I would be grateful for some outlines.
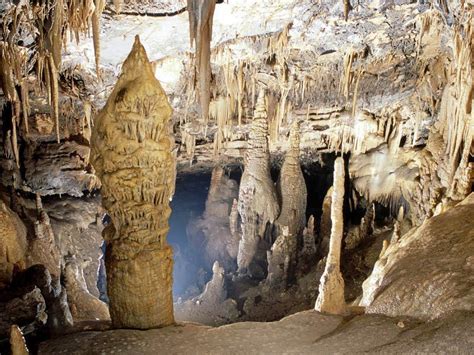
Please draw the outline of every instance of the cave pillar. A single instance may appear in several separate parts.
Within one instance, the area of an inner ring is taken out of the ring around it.
[[[295,119],[291,127],[288,151],[281,169],[279,178],[277,184],[277,191],[281,207],[281,211],[276,223],[279,226],[288,226],[290,235],[296,236],[302,232],[306,225],[306,215],[307,193],[306,185],[300,165],[299,157],[300,153],[300,143],[299,122]]]
[[[172,154],[172,141],[169,129],[169,122],[172,111],[165,93],[155,76],[145,50],[137,36],[131,52],[123,64],[122,72],[105,106],[99,113],[95,121],[95,129],[92,135],[91,160],[102,183],[102,201],[113,222],[102,232],[107,246],[105,259],[111,320],[114,327],[144,329],[174,324],[172,296],[172,249],[167,243],[168,221],[171,211],[169,204],[174,188],[174,158]]]
[[[334,177],[331,210],[331,217],[332,223],[328,254],[324,272],[321,278],[319,288],[319,294],[315,306],[315,310],[325,313],[336,314],[344,314],[346,308],[344,296],[344,281],[340,269],[340,264],[341,248],[343,233],[343,214],[344,192],[345,194],[344,183],[345,176],[344,169],[344,162],[342,157],[338,157],[335,162],[334,169]]]

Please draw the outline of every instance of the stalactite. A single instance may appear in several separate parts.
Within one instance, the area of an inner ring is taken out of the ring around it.
[[[348,21],[349,13],[352,9],[352,4],[351,6],[350,0],[343,0],[344,12],[344,17],[345,21]]]
[[[114,8],[114,10],[116,14],[120,14],[122,10],[123,4],[123,0],[113,0]]]
[[[11,138],[12,142],[11,142],[17,168],[20,168],[20,159],[18,146],[17,129],[17,114],[15,111],[12,117],[12,134]]]
[[[343,60],[343,67],[344,73],[341,79],[339,87],[339,92],[347,99],[349,98],[350,86],[352,82],[353,78],[352,65],[354,61],[355,61],[357,57],[357,53],[353,49],[349,49],[346,53]]]
[[[50,93],[54,122],[55,120],[55,126],[57,143],[60,143],[60,139],[59,116],[59,81],[56,67],[52,56],[48,56],[49,66],[50,88],[51,95]]]
[[[357,106],[358,93],[360,80],[364,72],[364,70],[360,69],[357,74],[357,77],[354,92],[353,96],[352,111],[352,117],[355,117]]]
[[[237,80],[238,90],[238,125],[241,126],[242,120],[242,102],[243,98],[245,81],[244,80],[244,75],[243,70],[244,64],[242,61],[238,66]]]
[[[21,84],[21,96],[22,112],[25,130],[25,131],[28,136],[29,130],[29,124],[28,120],[30,108],[29,103],[29,93],[28,84],[26,80],[27,79],[24,79]]]
[[[51,19],[52,23],[51,27],[47,33],[46,49],[48,50],[54,61],[55,65],[58,71],[61,66],[62,52],[62,47],[63,39],[62,32],[65,24],[64,21],[64,5],[63,0],[56,0],[55,4],[52,10]]]
[[[95,61],[97,77],[100,78],[100,18],[104,9],[106,4],[105,0],[95,0],[95,8],[92,17],[93,44],[95,56]]]
[[[206,126],[207,125],[209,113],[210,95],[211,72],[210,55],[210,46],[212,38],[213,17],[215,8],[215,0],[188,0],[187,3],[189,17],[190,31],[190,37],[191,45],[195,43],[195,58],[198,87],[201,109],[201,116]]]

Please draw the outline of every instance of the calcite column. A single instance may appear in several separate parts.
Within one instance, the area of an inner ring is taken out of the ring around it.
[[[165,93],[154,74],[146,53],[137,36],[131,52],[123,64],[121,75],[105,106],[98,115],[92,137],[91,160],[102,183],[102,201],[113,221],[103,232],[107,247],[105,259],[111,320],[115,327],[144,329],[174,324],[172,296],[172,250],[166,241],[170,212],[169,202],[174,188],[174,164],[172,152],[172,143],[168,124],[172,111]]]
[[[295,237],[303,231],[306,225],[307,190],[299,159],[300,149],[299,123],[296,119],[292,125],[290,132],[289,147],[282,167],[277,185],[278,196],[281,203],[281,212],[276,222],[280,226],[289,226],[289,233]]]
[[[263,237],[268,223],[273,223],[279,215],[280,209],[277,198],[276,189],[271,177],[270,170],[270,159],[268,141],[268,124],[265,103],[265,97],[263,89],[259,95],[248,143],[248,147],[245,158],[245,169],[241,179],[239,194],[238,209],[242,222],[242,237],[240,241],[237,260],[239,272],[245,273],[248,267],[253,260],[258,246],[259,239]]]
[[[334,177],[332,198],[331,211],[332,227],[328,254],[324,272],[321,278],[319,288],[319,294],[315,306],[315,310],[325,313],[336,314],[343,314],[346,308],[344,296],[344,281],[340,269],[340,264],[341,248],[343,233],[343,211],[344,195],[345,191],[344,186],[344,181],[345,175],[343,158],[339,157],[335,160],[334,171]]]

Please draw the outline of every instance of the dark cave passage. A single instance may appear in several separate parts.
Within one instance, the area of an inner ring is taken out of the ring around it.
[[[175,299],[184,293],[189,286],[201,278],[201,282],[208,282],[209,276],[199,272],[199,270],[204,271],[204,263],[199,251],[191,247],[189,241],[187,234],[187,228],[189,223],[199,217],[204,211],[210,183],[211,171],[205,170],[194,173],[178,174],[176,181],[176,190],[171,204],[172,212],[169,221],[170,229],[168,235],[168,242],[173,247],[174,257],[173,280],[173,294]]]

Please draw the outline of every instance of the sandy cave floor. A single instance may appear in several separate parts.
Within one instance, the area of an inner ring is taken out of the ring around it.
[[[414,353],[421,354],[472,354],[474,350],[474,312],[456,312],[442,319],[426,323],[402,317],[392,318],[380,315],[362,315],[346,317],[324,315],[311,310],[295,314],[276,322],[263,323],[251,322],[238,323],[214,328],[191,323],[183,323],[176,326],[145,331],[124,329],[118,330],[80,332],[44,342],[40,345],[39,354],[223,354],[357,354],[361,353],[400,354]]]

